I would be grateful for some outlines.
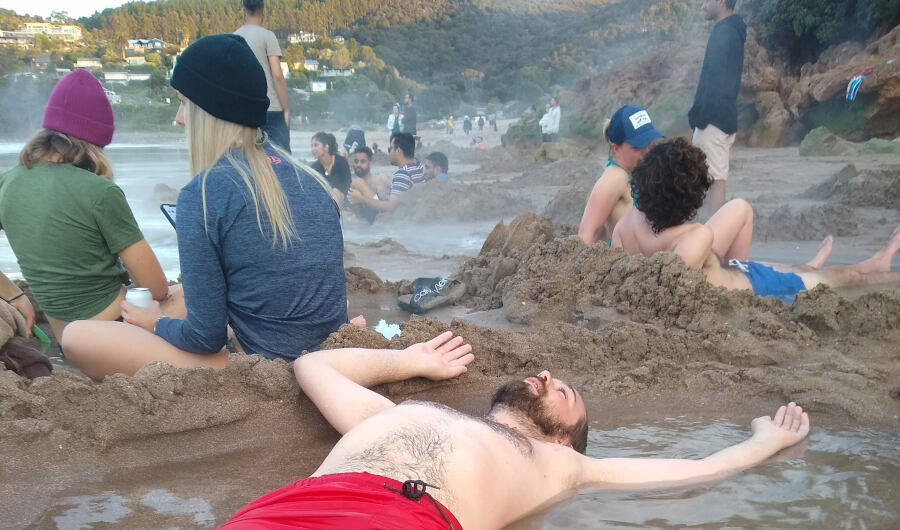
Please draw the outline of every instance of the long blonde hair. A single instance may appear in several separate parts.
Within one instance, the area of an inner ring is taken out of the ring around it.
[[[284,248],[299,237],[292,216],[286,195],[263,147],[256,143],[257,129],[223,120],[211,115],[189,100],[184,99],[187,112],[185,124],[189,147],[190,167],[192,175],[201,175],[202,200],[205,224],[207,217],[206,184],[209,173],[220,159],[224,159],[238,172],[247,188],[254,205],[257,223],[261,233],[266,235],[263,223],[264,215],[269,221],[273,246],[280,245]],[[321,176],[309,167],[295,160],[285,151],[271,144],[281,158],[294,167],[296,173],[298,168],[305,170],[327,191],[327,186]],[[245,152],[245,158],[234,157],[233,148],[240,148]]]
[[[58,162],[70,164],[95,174],[103,178],[112,180],[113,176],[112,166],[101,147],[91,143],[58,131],[44,128],[37,132],[27,143],[19,155],[19,162],[29,170],[38,162],[54,155],[60,155]]]

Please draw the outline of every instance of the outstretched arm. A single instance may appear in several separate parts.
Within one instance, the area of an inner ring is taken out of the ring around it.
[[[654,485],[701,480],[739,471],[756,465],[783,449],[798,443],[807,436],[810,428],[808,415],[793,402],[779,408],[773,419],[767,416],[756,418],[751,424],[752,434],[751,438],[739,444],[729,447],[701,460],[637,458],[622,458],[594,459],[582,456],[582,471],[580,481],[581,486],[594,485],[604,487]]]
[[[301,388],[335,429],[343,435],[363,420],[396,405],[385,397],[366,388],[379,384],[399,381],[415,377],[423,377],[433,380],[441,380],[453,378],[465,372],[467,366],[474,358],[469,344],[463,344],[463,337],[455,337],[448,331],[426,342],[415,344],[403,350],[380,350],[356,348],[325,350],[303,355],[294,362],[294,373]]]

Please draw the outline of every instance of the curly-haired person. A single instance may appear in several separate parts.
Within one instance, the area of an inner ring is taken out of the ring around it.
[[[900,228],[894,230],[887,244],[871,257],[857,264],[827,267],[799,272],[780,272],[764,264],[722,256],[716,252],[716,239],[721,237],[712,226],[691,222],[703,202],[711,182],[703,153],[680,137],[658,144],[649,151],[634,170],[632,182],[635,205],[617,224],[613,234],[612,247],[624,249],[627,253],[651,256],[658,252],[671,251],[679,255],[689,267],[702,270],[711,284],[731,289],[751,290],[758,296],[791,297],[801,290],[810,289],[821,283],[834,287],[900,282],[900,272],[891,272],[891,261],[900,248]]]

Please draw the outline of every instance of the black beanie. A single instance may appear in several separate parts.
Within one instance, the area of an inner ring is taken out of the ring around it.
[[[265,72],[242,36],[231,34],[217,34],[203,37],[188,46],[178,58],[171,80],[171,86],[188,99],[210,114],[223,120],[251,127],[260,127],[265,124],[269,105]]]

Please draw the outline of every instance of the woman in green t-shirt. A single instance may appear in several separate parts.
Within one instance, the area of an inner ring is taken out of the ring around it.
[[[57,339],[70,321],[88,319],[117,320],[121,315],[120,303],[130,278],[137,285],[149,288],[154,298],[166,302],[166,311],[183,312],[183,301],[169,295],[167,281],[155,255],[142,235],[121,189],[112,182],[112,167],[102,148],[111,142],[114,127],[112,109],[101,85],[91,74],[83,70],[77,70],[61,78],[51,95],[43,116],[42,129],[33,136],[20,153],[18,165],[0,175],[0,226],[5,232],[18,261],[21,270],[41,308],[45,312]]]

